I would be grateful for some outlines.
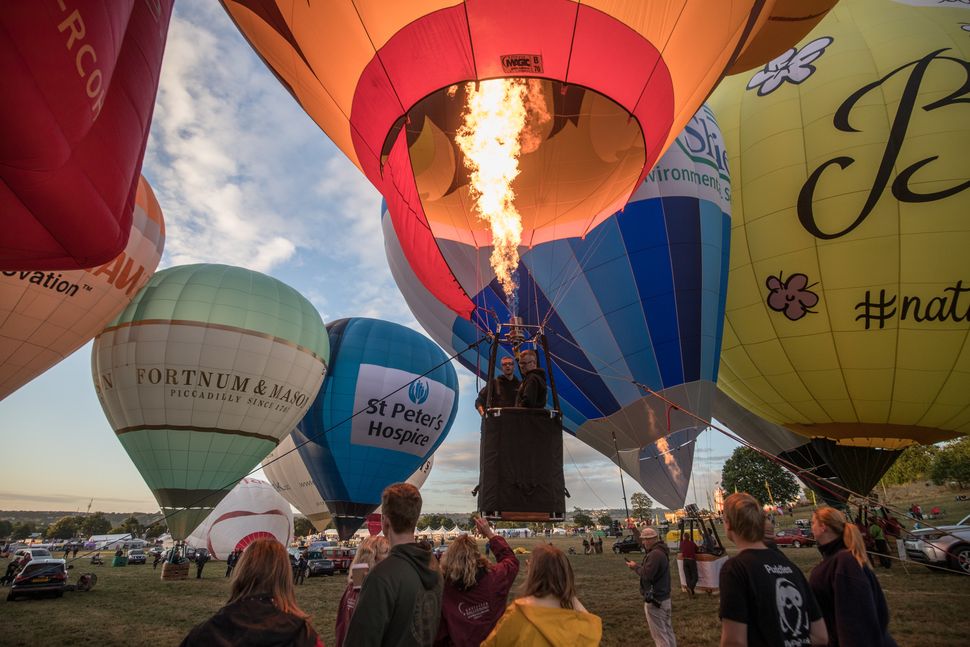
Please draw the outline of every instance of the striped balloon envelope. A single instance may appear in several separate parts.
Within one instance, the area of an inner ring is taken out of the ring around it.
[[[308,300],[284,283],[258,272],[224,265],[199,264],[171,267],[156,274],[120,315],[97,336],[92,353],[93,378],[101,405],[118,438],[157,499],[174,539],[184,539],[240,479],[244,477],[290,432],[309,407],[321,385],[329,357],[329,342],[320,315]]]
[[[466,318],[476,306],[460,288],[448,280],[449,270],[433,252],[436,239],[490,246],[490,228],[475,217],[473,193],[456,139],[467,97],[483,85],[529,86],[530,115],[549,115],[534,126],[532,142],[518,160],[520,173],[513,184],[526,245],[586,235],[625,204],[646,175],[687,124],[716,83],[727,74],[760,65],[787,48],[821,19],[836,0],[736,0],[732,2],[694,2],[686,0],[527,0],[414,0],[399,3],[341,0],[313,3],[290,1],[222,0],[223,6],[266,65],[318,125],[383,194],[400,237],[417,243],[404,249],[414,273],[439,300]]]
[[[675,509],[683,504],[691,469],[694,437],[706,426],[683,411],[709,419],[710,401],[717,375],[727,272],[730,218],[730,182],[723,145],[713,114],[703,107],[623,208],[582,238],[573,237],[520,248],[521,264],[518,273],[520,314],[526,323],[545,327],[565,429],[619,464],[660,502]],[[467,318],[456,313],[423,284],[408,260],[407,247],[415,243],[399,232],[386,204],[383,221],[386,254],[394,277],[419,323],[449,352],[462,351],[513,314],[488,262],[491,249],[439,239],[435,251],[450,273],[448,280],[461,288],[475,308]],[[486,357],[473,350],[459,354],[460,362],[481,377],[487,369]]]
[[[128,242],[123,252],[109,262],[90,269],[44,272],[32,270],[3,271],[0,275],[0,400],[65,358],[91,339],[128,304],[154,273],[162,255],[165,233],[162,212],[147,179],[140,177]]]

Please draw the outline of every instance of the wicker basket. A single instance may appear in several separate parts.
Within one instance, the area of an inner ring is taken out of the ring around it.
[[[166,562],[162,564],[162,569],[161,580],[166,581],[171,581],[184,580],[188,578],[190,562],[185,561],[180,563],[172,563]]]

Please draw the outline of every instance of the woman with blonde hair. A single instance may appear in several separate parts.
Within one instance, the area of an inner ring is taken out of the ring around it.
[[[436,647],[478,647],[491,631],[505,609],[509,591],[519,570],[518,560],[505,539],[495,533],[484,518],[475,518],[475,525],[486,540],[497,561],[494,565],[480,553],[476,540],[468,535],[459,536],[442,556],[440,569],[444,582],[441,621],[435,643]]]
[[[811,527],[823,559],[812,571],[808,581],[821,608],[828,632],[830,646],[845,645],[869,645],[883,647],[895,647],[896,643],[888,631],[889,611],[885,596],[868,560],[864,540],[858,528],[847,521],[842,512],[830,507],[820,507],[812,516]]]
[[[510,604],[494,630],[483,643],[481,647],[557,647],[564,645],[579,647],[589,647],[599,645],[602,638],[602,622],[599,617],[587,611],[576,595],[574,574],[567,556],[553,545],[540,543],[534,549],[527,563],[527,576],[520,592],[522,596]]]
[[[363,581],[370,569],[386,557],[390,549],[390,544],[384,536],[371,536],[363,540],[358,547],[348,572],[347,584],[340,601],[337,614],[335,632],[335,647],[342,647],[356,607]]]
[[[245,549],[232,575],[229,598],[226,604],[208,620],[193,628],[182,642],[182,647],[231,645],[245,647],[254,647],[266,645],[291,645],[299,647],[324,647],[305,614],[296,604],[292,571],[288,554],[283,545],[274,539],[262,539],[253,542]]]

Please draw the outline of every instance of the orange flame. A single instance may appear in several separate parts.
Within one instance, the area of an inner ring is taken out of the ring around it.
[[[490,263],[515,313],[517,283],[513,274],[519,263],[518,247],[521,242],[522,227],[520,215],[514,204],[515,195],[511,184],[520,173],[519,158],[521,154],[536,150],[541,142],[535,128],[550,119],[542,94],[541,81],[534,79],[503,78],[482,81],[475,87],[468,87],[468,101],[461,126],[456,133],[456,142],[464,155],[465,165],[470,171],[470,190],[478,216],[490,224],[493,248]]]

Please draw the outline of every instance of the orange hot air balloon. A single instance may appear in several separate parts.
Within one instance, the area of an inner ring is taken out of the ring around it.
[[[161,209],[147,180],[142,176],[139,181],[130,235],[124,251],[106,264],[86,270],[44,272],[31,270],[3,271],[0,275],[0,400],[72,353],[92,338],[124,308],[153,274],[161,258],[165,233]]]
[[[677,0],[593,1],[580,3],[567,0],[413,0],[402,3],[338,0],[320,3],[256,0],[221,0],[238,27],[296,100],[385,196],[397,233],[407,241],[408,261],[423,284],[444,304],[466,318],[474,306],[437,255],[435,238],[483,247],[491,245],[492,231],[477,215],[464,155],[456,143],[467,96],[479,83],[497,79],[531,79],[526,123],[532,138],[523,142],[516,177],[510,182],[521,219],[521,244],[528,246],[559,238],[582,236],[620,209],[719,80],[745,58],[748,65],[762,64],[809,30],[836,0],[745,0],[730,3]],[[808,9],[803,14],[791,10],[796,4]],[[782,30],[772,17],[785,18]]]

